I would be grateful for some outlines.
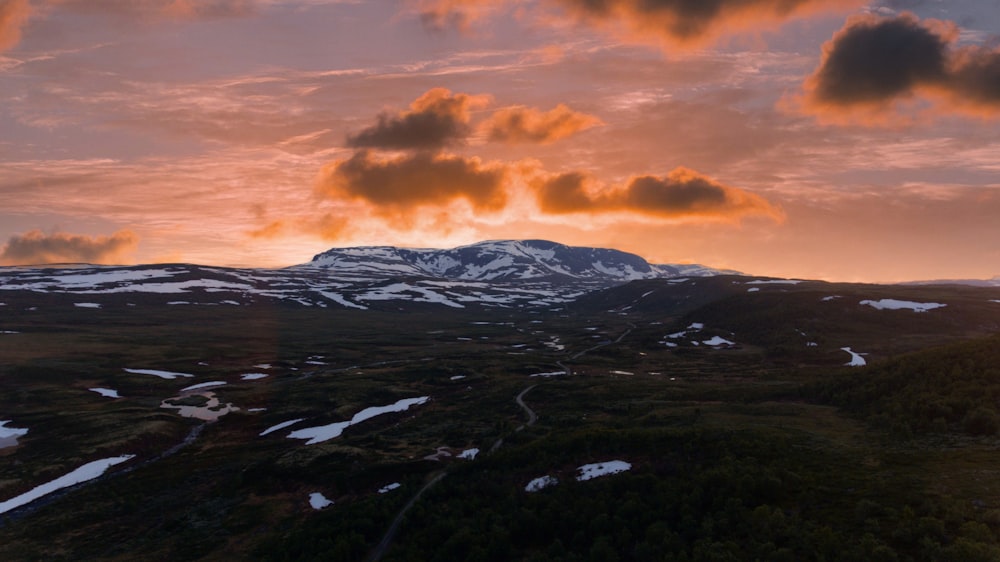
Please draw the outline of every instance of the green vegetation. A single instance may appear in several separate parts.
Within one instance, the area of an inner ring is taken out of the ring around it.
[[[17,447],[0,449],[0,502],[96,459],[125,453],[138,455],[109,476],[0,517],[0,558],[7,560],[187,560],[191,559],[364,560],[404,506],[430,479],[446,474],[408,510],[383,560],[690,560],[963,560],[1000,560],[1000,335],[1000,305],[983,306],[995,293],[946,288],[912,288],[914,300],[949,302],[949,307],[922,314],[858,308],[859,299],[899,296],[885,288],[812,284],[752,292],[724,278],[702,288],[644,282],[586,299],[576,308],[551,312],[412,309],[392,313],[271,306],[196,308],[145,306],[81,310],[32,295],[10,296],[1,329],[21,332],[0,337],[0,417],[30,430]],[[311,446],[284,437],[290,430],[346,421],[365,408],[427,394],[430,402],[358,423],[338,438]],[[179,395],[180,388],[211,379],[229,383],[209,390],[241,409],[206,425],[160,407],[164,399],[194,406],[205,402],[200,394]],[[631,462],[631,471],[577,483],[577,466],[615,459]],[[123,372],[126,367],[190,373],[195,377],[172,380]],[[869,354],[870,367],[847,369],[844,345]],[[539,417],[531,426],[513,398],[533,384],[524,400]],[[695,321],[705,328],[668,346],[662,341]],[[526,483],[547,474],[560,484],[529,494]],[[335,503],[320,511],[308,506],[311,492],[321,492]],[[715,349],[701,343],[715,336],[733,339],[735,348]],[[264,429],[299,417],[304,421],[263,437]],[[88,388],[116,388],[122,399],[106,399]],[[482,452],[471,462],[454,456],[473,446]],[[531,378],[530,374],[562,372],[564,364],[575,375]],[[266,379],[243,381],[240,374],[266,371]],[[382,495],[377,490],[396,481],[402,486]],[[427,460],[444,446],[451,455]],[[633,307],[652,288],[662,291]]]

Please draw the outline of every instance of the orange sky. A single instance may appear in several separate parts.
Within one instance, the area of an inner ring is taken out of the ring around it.
[[[53,262],[142,263],[166,261],[268,267],[300,263],[331,246],[376,245],[447,247],[498,238],[543,238],[569,244],[621,248],[658,263],[693,262],[763,275],[880,282],[943,278],[989,278],[1000,274],[1000,89],[1000,8],[984,1],[697,0],[403,0],[371,2],[340,0],[0,0],[0,265]]]

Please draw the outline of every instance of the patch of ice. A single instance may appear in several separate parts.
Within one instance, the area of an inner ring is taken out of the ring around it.
[[[379,494],[384,494],[399,488],[401,487],[401,483],[395,482],[382,487],[378,491]]]
[[[311,507],[315,510],[320,510],[333,504],[333,502],[325,497],[322,493],[314,492],[309,495],[309,502]]]
[[[0,334],[18,334],[21,332],[8,330],[2,330],[4,331],[0,331]]]
[[[264,363],[262,364],[253,365],[254,368],[261,369],[269,369],[273,368],[271,364]]]
[[[859,366],[865,366],[867,363],[862,355],[853,351],[852,351],[851,347],[844,347],[840,349],[850,354],[852,358],[850,362],[846,363],[845,366],[850,366],[854,367]]]
[[[69,487],[98,477],[105,473],[109,467],[131,460],[135,455],[130,454],[90,462],[56,479],[36,487],[31,490],[4,502],[0,503],[0,514],[13,510],[60,489]]]
[[[546,475],[546,476],[539,477],[532,480],[526,485],[525,490],[527,492],[536,492],[548,487],[553,486],[558,484],[558,479],[554,477]]]
[[[248,407],[247,412],[253,413],[257,413],[267,411],[267,408],[262,408],[258,407],[256,408],[249,408]]]
[[[737,345],[733,342],[725,339],[719,336],[714,336],[713,338],[701,342],[705,345],[717,347],[726,345],[727,346],[732,346]]]
[[[118,390],[97,387],[99,388],[89,388],[90,391],[95,392],[99,394],[104,397],[115,398],[121,398],[117,391]]]
[[[453,381],[460,380],[466,378],[466,375],[457,375],[449,377],[451,378],[449,379]]]
[[[264,436],[269,434],[280,430],[295,424],[304,420],[306,418],[299,418],[290,420],[276,424],[266,429],[259,434],[259,436]]]
[[[210,381],[189,386],[181,389],[181,392],[189,391],[220,386],[228,384],[224,381]]]
[[[327,363],[325,362],[313,360],[309,360],[304,362],[305,364],[314,365],[327,365]]]
[[[694,322],[687,327],[687,330],[700,330],[704,329],[704,324],[699,322]]]
[[[836,299],[842,298],[842,297],[838,295],[834,295],[832,296],[828,296],[824,297],[821,299],[823,302],[827,302],[832,301]]]
[[[747,288],[747,292],[759,292],[760,290],[761,289],[757,287],[753,287],[748,289]]]
[[[98,303],[81,302],[79,303],[74,303],[74,306],[78,308],[87,308],[98,309],[102,307],[102,305]]]
[[[429,395],[415,398],[401,399],[393,404],[366,408],[353,416],[351,420],[297,430],[291,433],[286,437],[294,439],[306,439],[306,445],[323,442],[340,436],[346,428],[383,414],[408,410],[410,406],[424,404],[429,400]]]
[[[480,451],[478,448],[471,448],[463,451],[459,454],[457,458],[462,459],[469,460],[473,460],[477,456]]]
[[[895,310],[908,309],[920,313],[926,312],[930,310],[947,306],[946,304],[936,303],[922,303],[911,301],[905,301],[893,299],[882,299],[877,301],[869,300],[863,300],[858,304],[867,305],[880,310]]]
[[[157,370],[143,369],[134,369],[124,368],[123,371],[133,374],[138,374],[151,375],[170,380],[181,377],[193,378],[194,375],[190,374]]]
[[[165,304],[169,305],[188,305],[192,304],[188,301],[170,301]]]
[[[265,378],[270,375],[263,373],[247,373],[241,375],[241,380],[257,380]]]
[[[630,470],[632,465],[628,462],[616,460],[599,463],[588,464],[581,466],[576,469],[581,473],[576,476],[576,481],[584,481],[603,476],[624,472]]]
[[[551,377],[556,376],[565,375],[565,371],[557,371],[555,372],[550,372],[538,373],[530,375],[530,377]]]
[[[664,345],[670,348],[674,348],[678,347],[678,344],[671,342],[664,342],[666,341],[662,342]]]
[[[613,370],[609,372],[612,374],[623,375],[631,376],[635,374],[633,372],[618,370]]]
[[[665,337],[672,339],[679,339],[685,337],[687,333],[686,331],[680,331],[682,332],[671,333],[673,334],[669,334]]]

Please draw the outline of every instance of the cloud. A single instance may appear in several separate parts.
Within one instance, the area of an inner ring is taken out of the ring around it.
[[[146,19],[165,19],[192,20],[242,17],[255,13],[259,4],[258,0],[52,0],[48,0],[48,4],[82,13]]]
[[[1000,49],[992,49],[981,47],[967,47],[954,53],[952,57],[952,66],[948,91],[949,102],[957,109],[986,117],[997,117],[1000,113]]]
[[[543,212],[551,214],[584,213],[599,214],[603,213],[630,212],[657,218],[675,219],[692,218],[723,220],[735,220],[752,215],[764,216],[780,222],[784,216],[781,210],[760,196],[737,188],[726,186],[693,170],[681,167],[664,176],[634,176],[623,186],[611,188],[602,185],[589,175],[581,172],[572,172],[536,179],[533,183],[540,208]]]
[[[428,91],[412,103],[409,110],[395,114],[381,113],[376,124],[348,137],[347,145],[356,148],[376,148],[392,150],[434,150],[462,142],[469,134],[470,110],[489,104],[489,96],[473,96],[466,94],[455,94],[444,88],[435,88]]]
[[[377,214],[389,216],[407,216],[418,206],[442,206],[457,201],[464,201],[479,211],[496,211],[503,208],[508,198],[505,186],[508,173],[506,166],[499,164],[484,164],[479,159],[439,154],[434,155],[422,152],[398,157],[378,157],[370,151],[362,150],[347,159],[334,162],[323,168],[316,190],[321,197],[333,199],[351,199],[369,204]]]
[[[535,143],[548,144],[567,137],[579,132],[602,124],[601,120],[593,116],[575,111],[560,103],[553,109],[547,112],[543,112],[537,109],[520,106],[506,108],[496,111],[481,127],[491,141],[513,144]]]
[[[672,47],[698,47],[713,42],[724,35],[757,31],[780,24],[787,20],[820,12],[850,9],[864,3],[859,0],[550,0],[551,3],[559,5],[577,18],[600,27],[615,29],[626,38],[646,42],[660,42]]]
[[[100,236],[94,237],[57,232],[50,234],[46,234],[39,230],[33,230],[22,234],[12,236],[0,251],[0,264],[9,265],[27,265],[61,263],[84,263],[107,264],[121,263],[137,248],[138,238],[131,230],[121,230],[109,236]]]
[[[506,5],[511,4],[511,0],[410,0],[409,4],[415,9],[425,27],[435,30],[443,30],[451,27],[466,31],[475,23],[485,20]]]
[[[555,8],[578,21],[616,34],[629,41],[658,44],[669,47],[699,47],[713,42],[723,36],[736,33],[754,32],[773,27],[793,18],[811,15],[823,11],[845,11],[864,5],[866,0],[538,0],[541,6]],[[439,28],[451,26],[465,29],[472,23],[485,19],[506,5],[520,4],[516,0],[419,0],[415,3],[422,19],[428,27]]]
[[[869,14],[852,17],[823,47],[821,63],[804,84],[804,95],[797,102],[806,112],[815,114],[827,121],[878,124],[904,118],[907,104],[914,106],[937,104],[937,109],[993,116],[1000,114],[1000,51],[980,46],[956,47],[959,36],[958,26],[951,22],[931,19],[921,20],[910,12],[891,17]]]
[[[32,9],[27,0],[2,0],[0,3],[0,54],[14,46],[21,40],[21,28],[26,22],[28,18],[32,13]]]

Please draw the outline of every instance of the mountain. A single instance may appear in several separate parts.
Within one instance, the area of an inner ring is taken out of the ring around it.
[[[652,265],[637,255],[610,249],[571,247],[543,240],[486,242],[448,250],[378,247],[336,248],[316,256],[311,262],[282,269],[241,269],[179,264],[162,264],[127,267],[65,265],[34,268],[0,268],[0,297],[11,302],[19,291],[25,302],[35,301],[38,293],[50,294],[49,300],[78,305],[122,306],[146,304],[234,306],[278,302],[303,306],[396,310],[405,303],[408,308],[428,306],[510,308],[549,308],[563,305],[588,292],[640,279],[714,276],[723,272],[696,265]]]
[[[559,281],[576,280],[621,282],[642,279],[717,275],[723,273],[737,273],[730,271],[723,272],[698,265],[652,265],[638,255],[612,249],[569,246],[545,240],[500,240],[483,242],[451,249],[415,249],[386,246],[342,248],[334,248],[315,256],[311,262],[302,266],[331,270],[337,273],[384,274],[478,281],[508,281],[531,280]]]

